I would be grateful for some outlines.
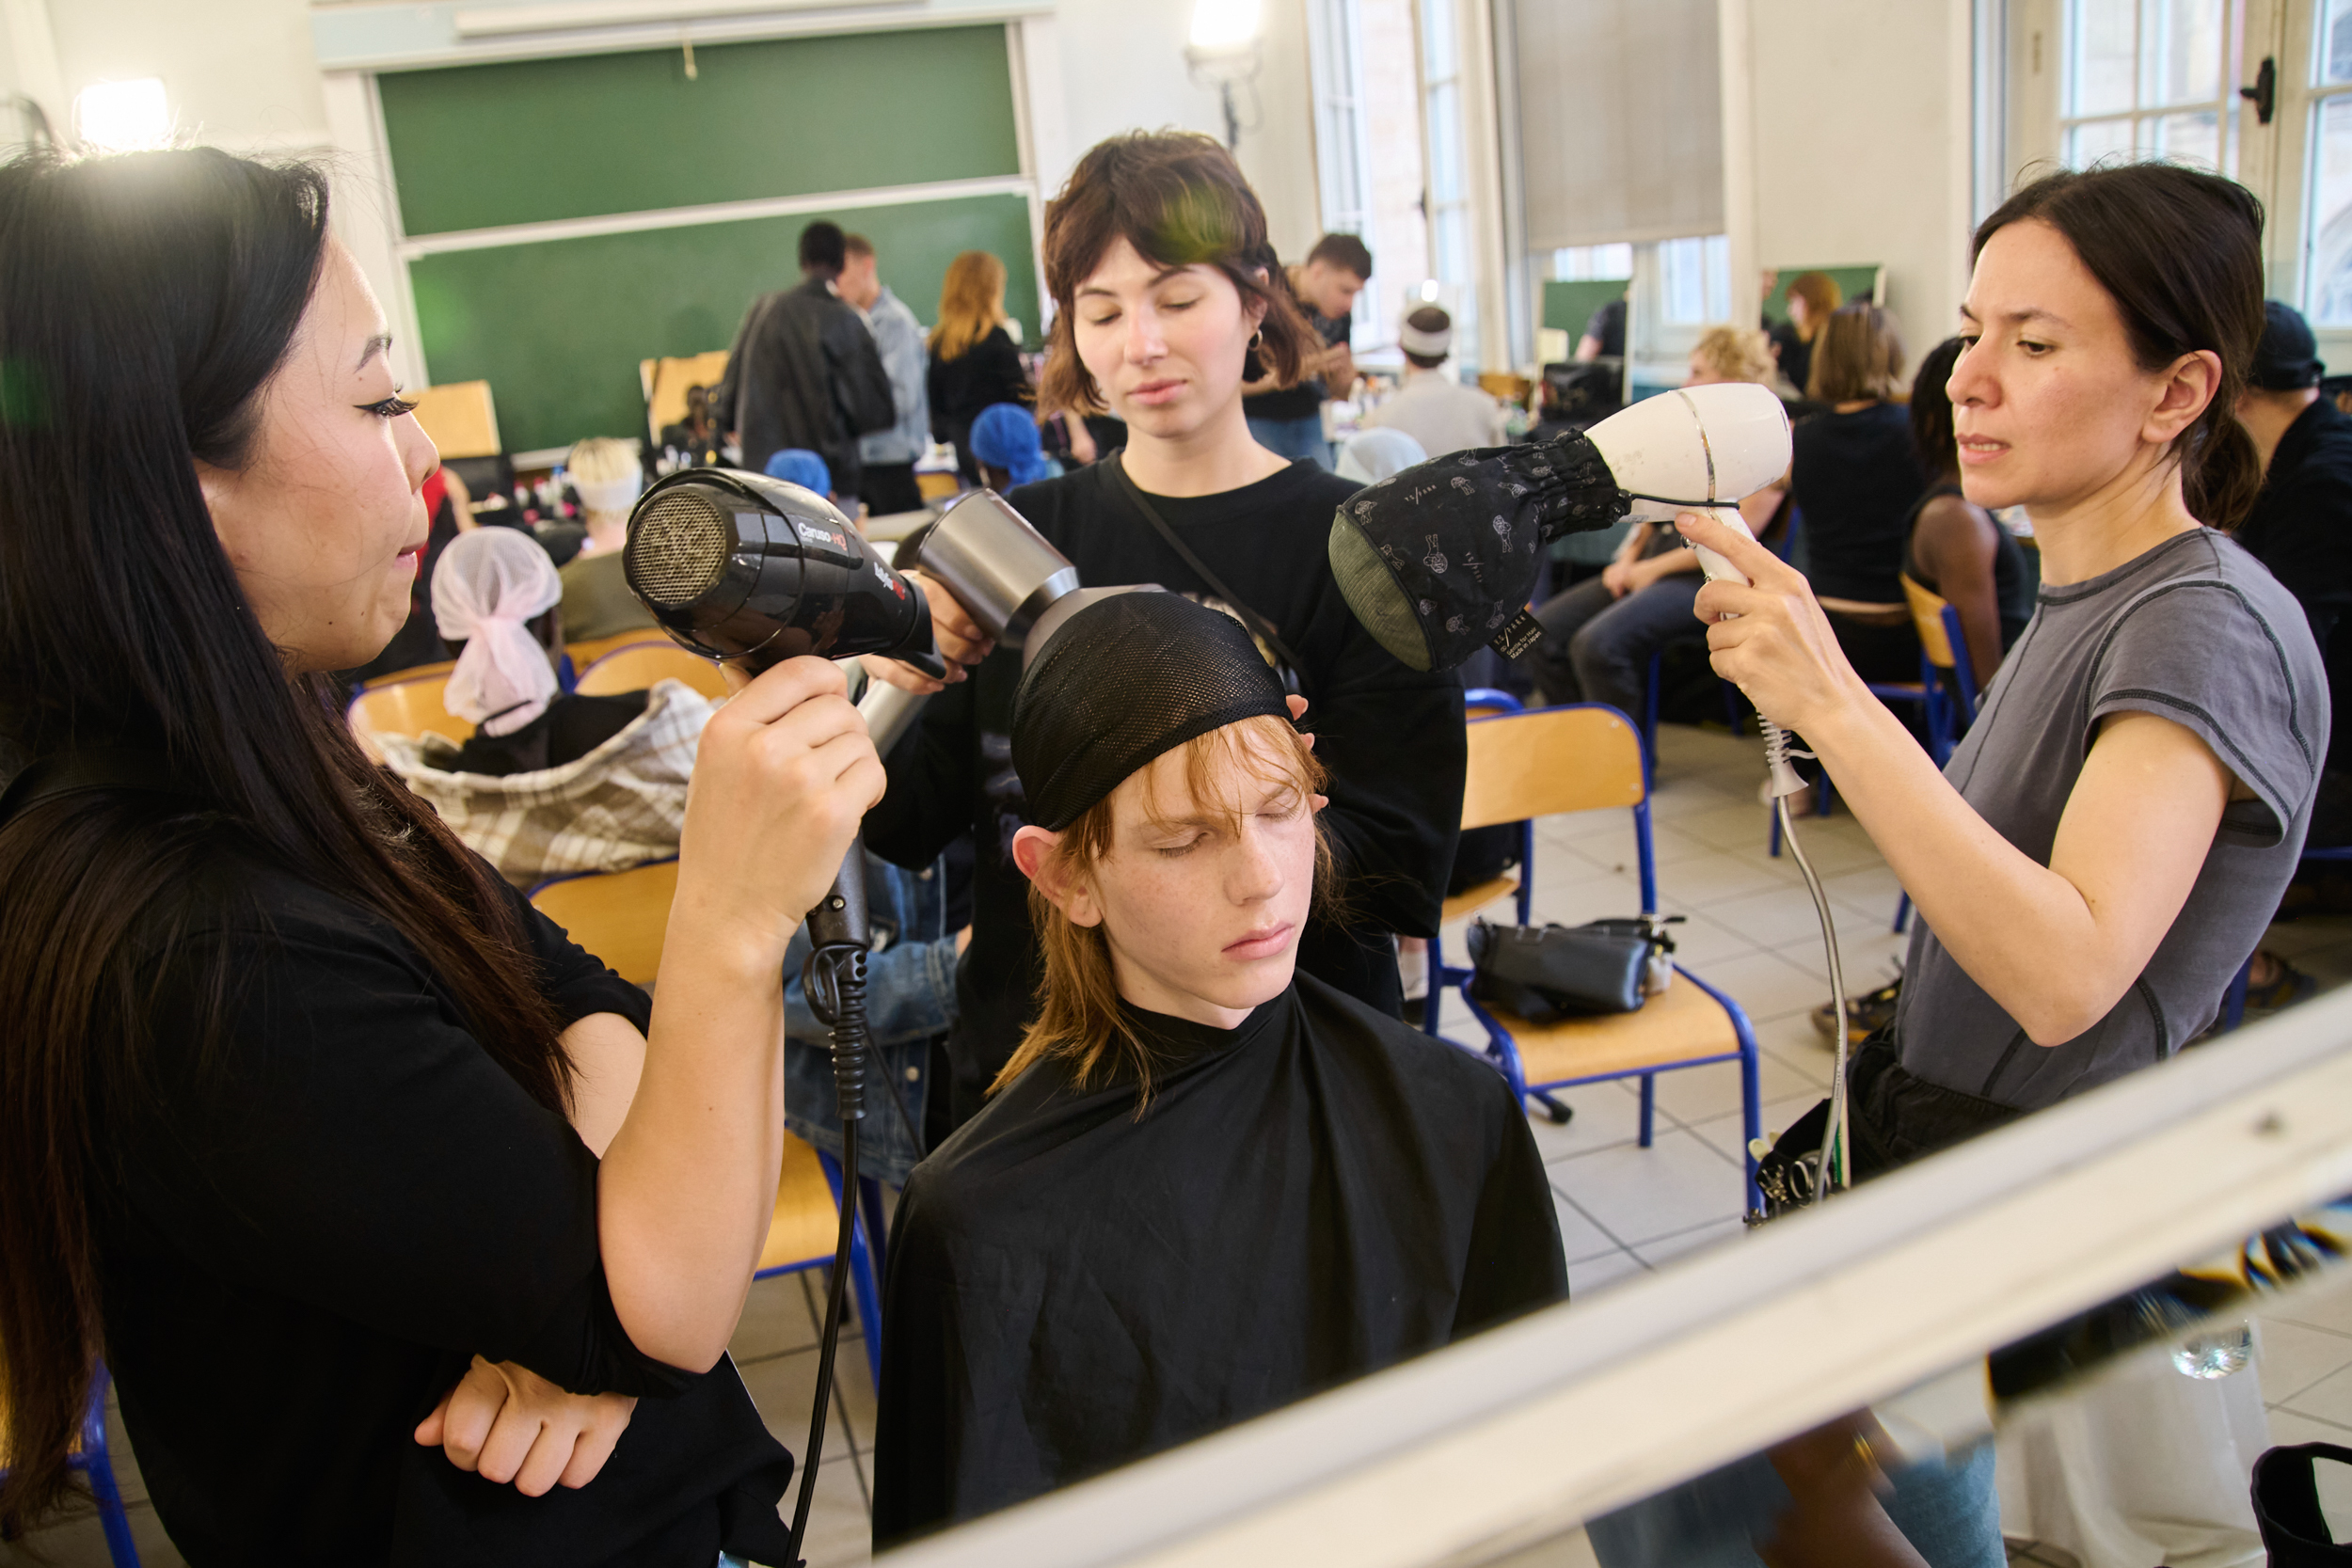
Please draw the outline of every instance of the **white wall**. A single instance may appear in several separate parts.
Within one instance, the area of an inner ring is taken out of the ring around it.
[[[1105,136],[1135,129],[1187,128],[1224,137],[1223,115],[1216,91],[1191,82],[1184,59],[1193,0],[1059,0],[1057,12],[1069,153],[1072,161]],[[1276,246],[1284,259],[1300,259],[1321,232],[1313,143],[1311,80],[1304,0],[1265,0],[1263,65],[1254,83],[1238,90],[1243,124],[1237,157],[1265,208]],[[1056,194],[1067,173],[1067,166],[1038,170],[1046,197]]]
[[[1952,331],[1965,286],[1971,171],[1969,0],[1732,0],[1748,11],[1745,29],[1724,28],[1725,48],[1737,50],[1736,31],[1743,31],[1749,55],[1748,158],[1725,161],[1728,181],[1744,162],[1753,178],[1754,263],[1760,268],[1883,262],[1887,276],[1886,303],[1899,317],[1911,358]],[[1728,191],[1727,210],[1736,223],[1744,204]]]
[[[328,146],[327,118],[313,60],[306,0],[47,0],[62,87],[69,95],[95,81],[154,76],[163,80],[182,135],[239,150],[302,150]],[[62,126],[71,104],[47,105]]]

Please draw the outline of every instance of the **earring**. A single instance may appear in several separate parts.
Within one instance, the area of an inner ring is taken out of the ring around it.
[[[1253,351],[1262,348],[1263,343],[1263,333],[1262,327],[1253,332],[1253,335],[1248,346]]]

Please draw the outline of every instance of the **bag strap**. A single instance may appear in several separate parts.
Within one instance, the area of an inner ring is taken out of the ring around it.
[[[1123,449],[1108,455],[1097,465],[1106,470],[1124,498],[1139,512],[1160,537],[1214,594],[1233,609],[1248,630],[1272,647],[1284,667],[1284,686],[1295,693],[1299,689],[1296,674],[1301,662],[1282,641],[1275,625],[1242,600],[1190,549],[1123,469]]]

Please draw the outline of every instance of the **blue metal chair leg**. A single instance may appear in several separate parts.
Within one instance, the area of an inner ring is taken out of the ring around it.
[[[1892,926],[1893,934],[1904,934],[1907,929],[1912,906],[1906,891],[1899,895],[1899,903]]]
[[[1641,732],[1645,792],[1655,788],[1655,759],[1661,694],[1662,652],[1653,654],[1647,668],[1646,690]]]
[[[1655,1104],[1655,1074],[1644,1073],[1640,1081],[1640,1100],[1639,1146],[1645,1148],[1653,1146]]]
[[[103,1365],[97,1370],[83,1424],[82,1450],[73,1463],[86,1474],[98,1508],[102,1528],[114,1568],[140,1568],[140,1561],[114,1471],[106,1434],[105,1400],[110,1379]]]
[[[1531,1090],[1528,1097],[1543,1107],[1551,1121],[1556,1125],[1565,1125],[1573,1118],[1573,1108],[1546,1090]]]

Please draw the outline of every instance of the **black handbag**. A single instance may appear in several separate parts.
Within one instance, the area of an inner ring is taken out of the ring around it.
[[[2352,1565],[2352,1546],[2335,1542],[2318,1500],[2314,1470],[2318,1460],[2352,1465],[2352,1449],[2323,1443],[2271,1448],[2257,1460],[2253,1470],[2252,1499],[2260,1532],[2272,1568],[2327,1568],[2330,1565]]]
[[[1470,996],[1532,1022],[1545,1023],[1565,1017],[1632,1012],[1671,982],[1673,942],[1662,928],[1679,916],[1601,920],[1572,927],[1552,924],[1540,927],[1499,926],[1474,919],[1467,935],[1473,969]]]

